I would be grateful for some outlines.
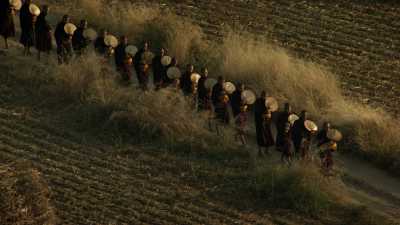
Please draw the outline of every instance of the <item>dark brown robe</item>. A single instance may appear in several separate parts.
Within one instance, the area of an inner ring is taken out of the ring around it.
[[[38,17],[35,28],[36,42],[35,46],[38,51],[47,52],[49,52],[52,48],[52,44],[51,27],[47,20],[46,19],[47,14],[43,13],[38,16]]]

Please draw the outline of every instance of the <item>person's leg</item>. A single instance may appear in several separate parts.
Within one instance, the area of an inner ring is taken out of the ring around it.
[[[247,145],[246,144],[246,138],[244,134],[240,134],[240,138],[243,146]]]
[[[6,37],[4,37],[5,45],[5,49],[8,49],[8,42]]]

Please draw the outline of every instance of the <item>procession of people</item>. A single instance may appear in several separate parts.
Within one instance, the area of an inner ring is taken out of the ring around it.
[[[49,55],[52,50],[52,41],[54,37],[56,44],[56,51],[59,64],[64,64],[84,55],[92,43],[97,54],[107,59],[114,58],[116,70],[121,75],[120,79],[124,85],[133,85],[135,73],[139,88],[146,92],[151,90],[150,82],[152,79],[155,92],[164,88],[173,88],[179,91],[196,111],[205,112],[209,115],[209,128],[216,131],[217,135],[223,135],[223,130],[234,123],[235,128],[235,139],[244,146],[249,146],[250,127],[249,112],[253,110],[256,137],[255,141],[258,147],[258,155],[262,157],[269,154],[274,149],[280,152],[282,162],[290,166],[295,159],[304,160],[312,160],[312,149],[318,149],[322,168],[328,172],[332,170],[333,162],[333,154],[337,149],[337,144],[342,138],[341,132],[333,128],[329,122],[325,122],[323,129],[319,131],[317,124],[310,119],[306,110],[301,111],[300,116],[293,112],[290,103],[285,103],[282,111],[279,111],[278,101],[263,90],[257,98],[255,92],[241,83],[236,85],[232,82],[226,81],[224,77],[220,76],[216,79],[210,78],[208,68],[202,68],[199,74],[193,64],[188,64],[182,73],[177,57],[169,56],[166,48],[159,49],[157,54],[152,54],[150,42],[144,42],[140,49],[130,44],[127,36],[123,35],[117,38],[103,28],[99,33],[88,27],[88,20],[80,20],[78,27],[73,24],[71,18],[67,15],[63,16],[54,31],[46,18],[49,13],[50,7],[46,5],[39,7],[29,0],[0,0],[0,35],[4,37],[5,48],[9,48],[8,38],[16,37],[14,15],[19,11],[21,30],[20,42],[24,47],[23,55],[30,55],[32,46],[37,49],[37,59],[41,59],[43,53]]]

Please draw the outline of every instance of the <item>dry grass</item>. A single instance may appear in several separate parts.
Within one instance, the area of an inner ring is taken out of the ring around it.
[[[50,204],[49,199],[50,192],[46,184],[41,177],[40,172],[34,169],[29,168],[23,164],[17,164],[13,165],[2,165],[0,168],[0,223],[4,225],[51,225],[56,224],[56,218],[54,210]]]
[[[174,14],[168,11],[164,11],[156,6],[149,6],[137,4],[133,5],[126,1],[88,0],[78,0],[80,1],[64,2],[58,6],[53,10],[60,14],[69,13],[77,24],[80,18],[88,19],[90,26],[94,26],[98,28],[105,28],[114,35],[118,36],[123,34],[128,36],[130,42],[140,47],[144,41],[148,41],[152,49],[157,50],[162,47],[167,48],[168,54],[177,58],[179,62],[188,63],[199,57],[199,52],[208,47],[206,43],[202,41],[203,34],[200,27],[179,18]]]
[[[270,95],[275,96],[283,102],[288,101],[293,105],[296,112],[305,109],[310,112],[313,119],[320,122],[328,120],[344,131],[347,141],[355,145],[346,148],[367,156],[376,161],[382,166],[395,172],[399,170],[400,148],[400,129],[399,122],[381,109],[375,109],[358,104],[351,100],[345,98],[342,94],[335,75],[318,65],[300,60],[289,55],[285,50],[269,45],[267,41],[256,41],[252,36],[240,35],[230,34],[226,37],[222,46],[222,53],[223,59],[219,70],[230,79],[244,82],[258,90],[266,90]]]

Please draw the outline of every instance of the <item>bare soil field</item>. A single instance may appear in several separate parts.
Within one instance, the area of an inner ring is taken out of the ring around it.
[[[400,4],[387,1],[347,1],[343,0],[325,1],[318,0],[302,1],[298,0],[260,1],[246,0],[214,1],[190,0],[169,0],[157,1],[151,0],[152,3],[159,3],[162,7],[171,9],[178,14],[189,18],[195,23],[201,26],[209,39],[217,39],[221,37],[227,25],[235,30],[246,31],[267,38],[273,42],[287,49],[292,53],[308,60],[322,64],[340,76],[342,86],[346,95],[363,103],[384,108],[394,114],[399,113],[400,93],[400,23],[398,19],[400,12]],[[139,0],[132,0],[132,2],[144,2]]]

